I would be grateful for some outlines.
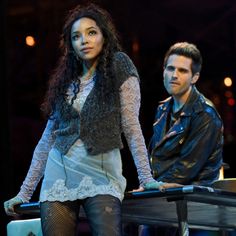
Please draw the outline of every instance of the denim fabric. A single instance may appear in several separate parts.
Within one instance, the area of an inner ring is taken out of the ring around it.
[[[83,204],[85,212],[89,221],[93,236],[121,236],[121,204],[120,200],[110,195],[97,195],[97,196],[86,199],[85,203]]]

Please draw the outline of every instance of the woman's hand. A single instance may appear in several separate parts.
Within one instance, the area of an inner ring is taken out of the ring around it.
[[[172,188],[182,187],[183,185],[176,183],[167,183],[155,181],[153,181],[148,183],[147,183],[143,186],[145,187],[140,187],[137,189],[135,189],[131,192],[140,192],[146,190],[147,190],[157,189],[164,193],[165,189]]]
[[[9,200],[4,202],[4,209],[7,215],[11,216],[15,216],[18,214],[16,213],[15,212],[14,207],[19,204],[23,203],[23,202],[20,198],[16,196],[16,197],[13,198]]]

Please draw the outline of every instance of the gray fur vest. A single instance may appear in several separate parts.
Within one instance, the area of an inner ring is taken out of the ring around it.
[[[95,85],[88,96],[82,109],[80,114],[71,106],[64,101],[58,101],[60,102],[65,102],[63,111],[56,111],[54,116],[58,125],[58,128],[56,132],[56,139],[54,145],[62,154],[66,154],[75,141],[80,138],[83,142],[87,151],[90,155],[95,155],[107,152],[115,148],[123,148],[121,137],[121,113],[119,91],[120,87],[129,76],[134,76],[138,78],[138,73],[134,65],[128,56],[122,52],[117,52],[114,56],[112,64],[112,68],[114,71],[113,81],[112,82],[113,88],[107,92],[102,85],[102,76],[98,74],[96,77]]]

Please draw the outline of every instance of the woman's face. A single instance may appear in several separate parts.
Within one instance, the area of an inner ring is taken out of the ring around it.
[[[71,29],[71,38],[72,46],[74,50],[78,57],[82,59],[85,63],[93,64],[94,63],[101,52],[103,47],[104,42],[104,38],[102,33],[100,29],[94,20],[86,17],[83,17],[74,22]]]

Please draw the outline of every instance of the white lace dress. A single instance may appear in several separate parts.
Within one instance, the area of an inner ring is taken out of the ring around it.
[[[54,120],[49,120],[41,138],[35,149],[30,167],[27,175],[18,195],[25,203],[29,201],[40,179],[44,174],[40,195],[40,201],[63,201],[81,199],[94,196],[98,194],[108,194],[117,197],[122,201],[126,185],[126,180],[122,174],[122,165],[120,151],[119,149],[115,149],[109,152],[93,156],[88,155],[84,146],[82,140],[78,139],[70,148],[67,154],[63,156],[57,149],[52,148],[54,140]],[[153,181],[148,161],[146,148],[139,121],[140,97],[140,89],[137,77],[131,77],[125,81],[120,90],[121,106],[122,127],[136,166],[140,183],[142,184]],[[80,86],[80,90],[74,102],[74,107],[80,111],[87,97],[94,85],[94,81],[92,77],[91,80],[83,81]],[[71,89],[68,90],[69,100],[73,95]]]

